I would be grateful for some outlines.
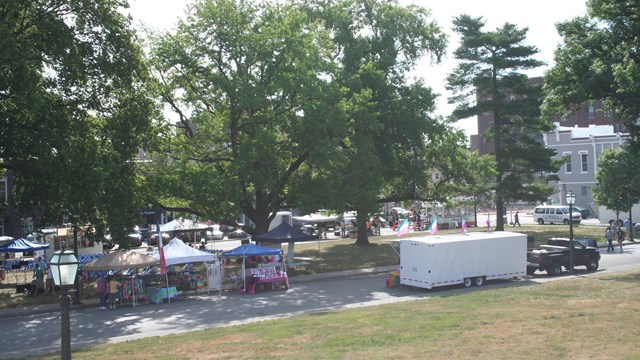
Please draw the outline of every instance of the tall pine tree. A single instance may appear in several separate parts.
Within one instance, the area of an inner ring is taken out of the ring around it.
[[[536,68],[544,64],[532,57],[539,51],[534,46],[523,45],[528,29],[518,29],[515,25],[506,23],[494,31],[484,31],[485,22],[483,18],[474,18],[467,15],[461,15],[453,20],[454,31],[461,35],[461,46],[453,53],[459,64],[448,77],[447,88],[455,94],[448,101],[457,105],[451,117],[457,120],[483,114],[490,114],[493,120],[490,128],[483,135],[485,141],[492,141],[495,145],[496,168],[495,203],[499,213],[506,202],[519,200],[532,201],[545,199],[552,191],[545,182],[541,180],[538,174],[557,171],[557,166],[552,160],[555,150],[545,149],[540,139],[541,132],[552,130],[551,122],[540,117],[540,105],[542,97],[541,86],[531,81],[522,71]],[[496,231],[504,231],[504,221],[502,216],[497,216]]]

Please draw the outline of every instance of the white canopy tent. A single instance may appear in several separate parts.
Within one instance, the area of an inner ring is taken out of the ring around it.
[[[168,266],[176,264],[181,264],[201,262],[210,262],[217,261],[216,255],[193,248],[186,244],[181,239],[173,238],[169,243],[163,246],[166,264]],[[158,251],[151,256],[157,259],[161,258]]]
[[[212,226],[206,224],[193,221],[189,219],[185,219],[179,218],[180,219],[175,219],[167,223],[160,226],[160,232],[165,232],[188,231],[195,231],[208,230],[212,229]]]

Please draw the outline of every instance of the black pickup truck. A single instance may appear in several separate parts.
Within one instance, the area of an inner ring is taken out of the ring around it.
[[[569,269],[569,239],[561,239],[555,238],[550,240],[547,245],[541,245],[539,249],[527,251],[527,274],[530,275],[534,274],[536,270],[545,271],[550,275],[559,275],[562,271],[562,267]],[[579,242],[574,240],[573,262],[575,266],[585,266],[588,270],[593,271],[597,270],[599,266],[600,254],[596,247],[586,246],[584,242]]]

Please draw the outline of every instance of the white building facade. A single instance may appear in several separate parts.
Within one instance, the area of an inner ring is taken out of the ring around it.
[[[589,210],[593,213],[598,214],[598,207],[593,198],[591,189],[596,185],[595,174],[598,168],[598,160],[601,154],[608,149],[614,149],[623,146],[628,137],[627,133],[614,132],[614,127],[610,125],[590,125],[586,127],[564,127],[556,125],[555,131],[543,134],[545,146],[557,151],[556,159],[566,158],[566,161],[558,172],[559,182],[549,184],[557,190],[548,200],[548,204],[565,204],[565,194],[572,190],[576,196],[575,205]]]

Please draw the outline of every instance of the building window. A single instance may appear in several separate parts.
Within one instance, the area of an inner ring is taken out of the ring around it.
[[[0,179],[0,204],[1,206],[4,202],[6,204],[8,201],[7,184],[7,180],[5,179]]]
[[[588,187],[586,186],[581,186],[581,196],[586,197],[588,194]]]
[[[593,105],[589,105],[588,110],[588,118],[591,120],[595,119],[595,107]]]
[[[584,173],[588,172],[588,154],[586,153],[580,153],[581,165],[581,172]]]
[[[565,167],[565,173],[570,174],[572,171],[572,163],[571,165],[572,157],[572,153],[570,152],[564,152],[562,156],[566,158]]]

